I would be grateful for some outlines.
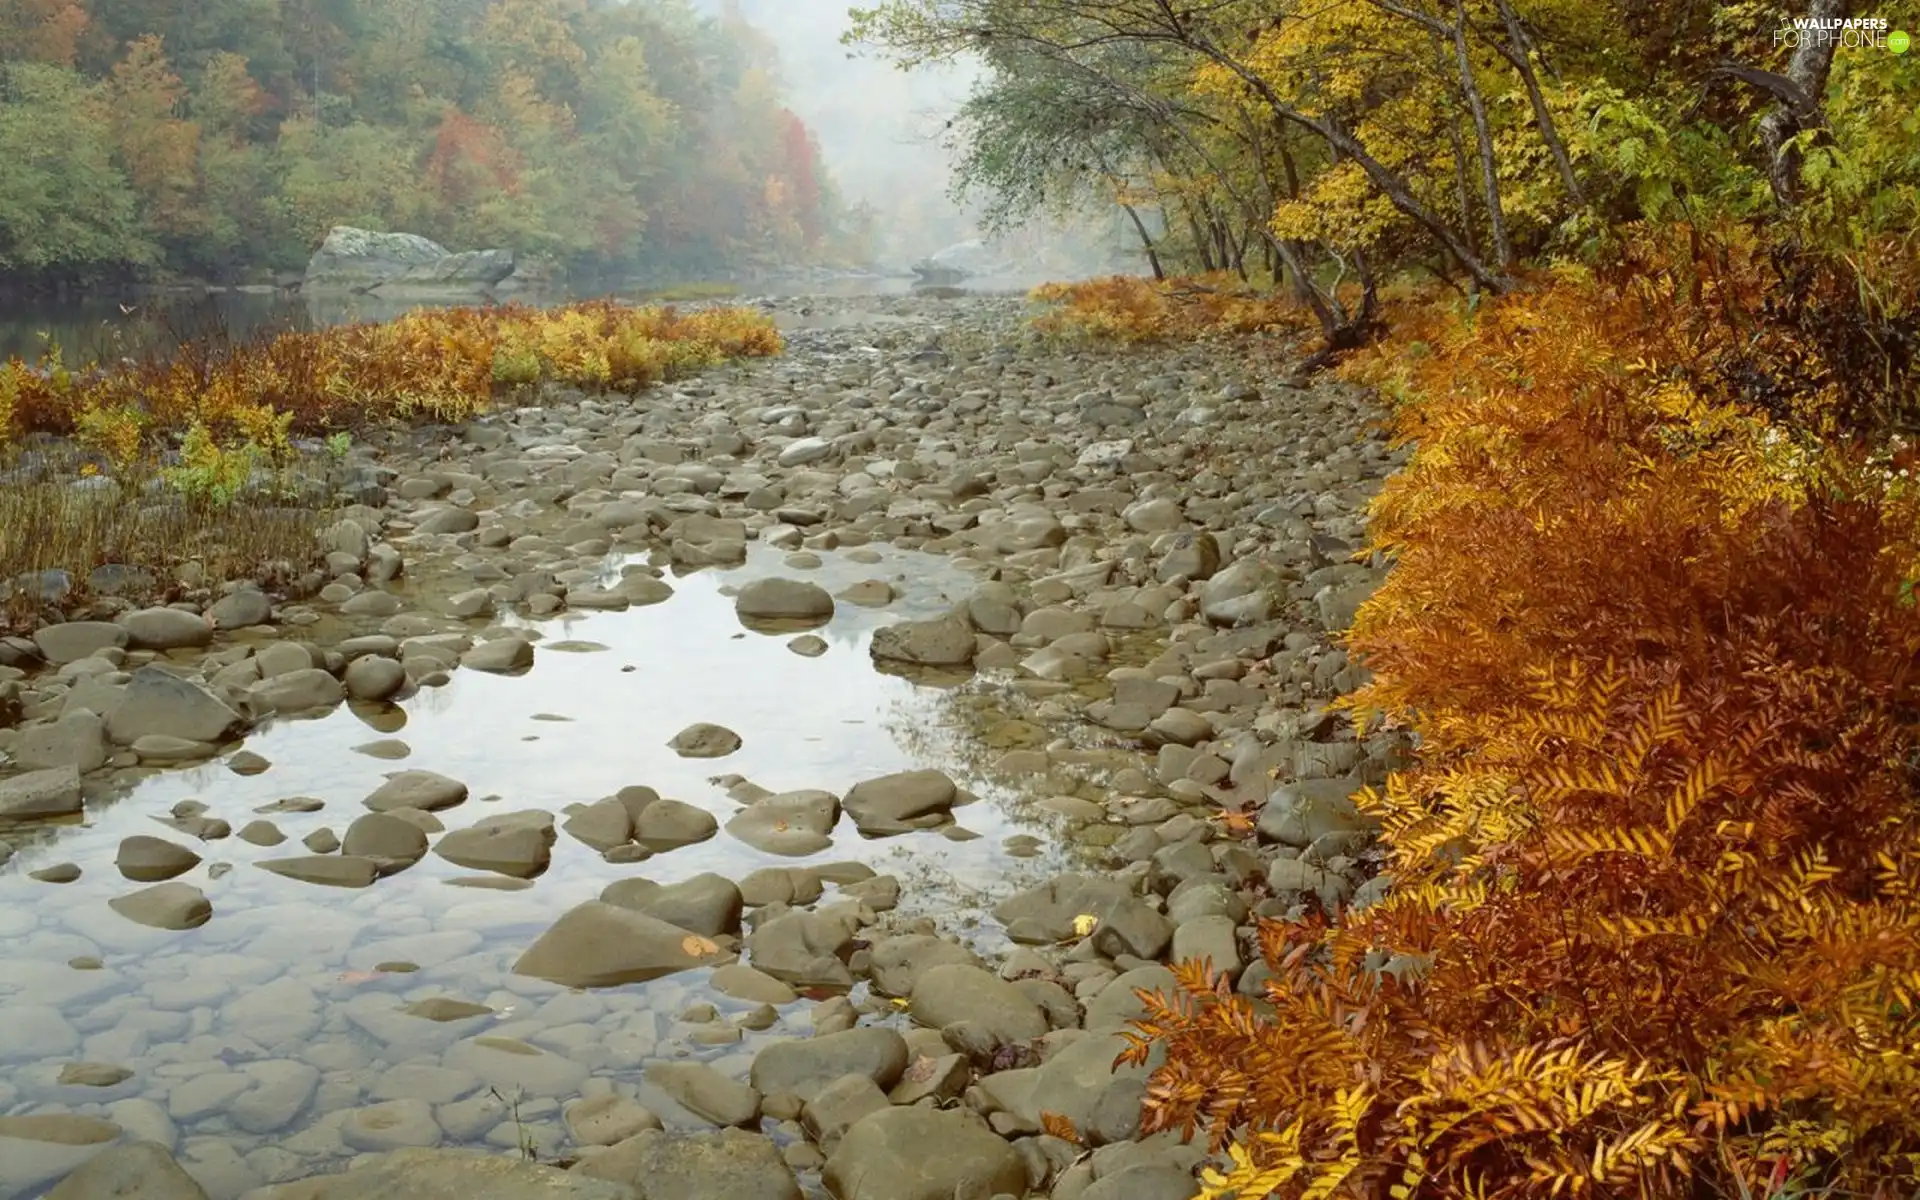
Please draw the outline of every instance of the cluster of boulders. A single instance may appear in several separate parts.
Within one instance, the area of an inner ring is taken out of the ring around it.
[[[467,299],[489,296],[519,275],[515,253],[509,249],[489,249],[455,252],[418,234],[370,231],[348,226],[334,226],[311,257],[303,275],[302,288],[305,292],[348,291],[433,299]]]
[[[1360,551],[1367,498],[1399,457],[1368,431],[1369,398],[1345,385],[1256,386],[1220,351],[1184,348],[1117,357],[1026,342],[1009,303],[890,302],[921,325],[879,320],[793,336],[789,357],[629,399],[550,389],[543,403],[475,423],[424,456],[384,460],[380,502],[346,510],[326,533],[327,575],[312,601],[293,603],[240,587],[205,607],[123,610],[0,645],[0,694],[22,722],[0,740],[20,772],[0,778],[0,818],[78,813],[83,781],[220,755],[255,722],[349,703],[389,704],[464,669],[514,673],[532,666],[538,641],[521,619],[656,604],[672,595],[669,571],[742,565],[755,545],[786,557],[734,591],[740,623],[811,656],[841,603],[885,610],[896,592],[879,579],[833,594],[804,577],[829,555],[863,561],[871,542],[948,556],[981,580],[949,613],[881,625],[868,644],[876,667],[908,674],[976,671],[1040,738],[993,760],[990,780],[1030,798],[1034,822],[1093,863],[975,912],[1014,945],[1002,954],[959,922],[900,917],[901,879],[854,864],[813,864],[847,826],[870,838],[944,828],[974,797],[939,770],[905,771],[836,791],[768,792],[737,776],[722,778],[738,810],[726,819],[639,786],[563,812],[505,811],[449,830],[467,788],[432,771],[398,771],[337,838],[257,865],[315,883],[364,886],[434,854],[467,869],[522,881],[544,872],[561,832],[619,863],[725,835],[797,865],[662,884],[635,877],[564,913],[517,960],[520,974],[586,990],[711,969],[711,989],[744,1008],[695,1024],[692,1061],[661,1061],[563,1105],[570,1166],[468,1156],[432,1104],[397,1099],[354,1112],[348,1144],[371,1155],[347,1172],[268,1188],[261,1198],[570,1196],[720,1200],[797,1197],[816,1172],[838,1200],[945,1200],[1043,1194],[1062,1200],[1186,1200],[1204,1149],[1140,1129],[1147,1065],[1114,1067],[1142,991],[1173,988],[1169,962],[1204,957],[1250,997],[1265,981],[1254,920],[1367,905],[1383,893],[1371,825],[1349,798],[1405,757],[1397,738],[1357,731],[1327,703],[1365,677],[1335,641],[1383,575]],[[154,837],[122,843],[123,916],[165,929],[209,920],[191,847]],[[164,1150],[112,1135],[56,1196],[131,1173],[170,1181]],[[657,738],[688,758],[722,758],[742,745],[734,731],[699,723]],[[725,1052],[810,996],[812,1037]],[[166,818],[191,838],[221,837],[225,822],[191,803]],[[1048,1113],[1070,1123],[1078,1143],[1048,1133]],[[239,836],[272,839],[265,812]],[[1248,813],[1251,838],[1215,818]],[[199,1196],[191,1179],[155,1196]]]

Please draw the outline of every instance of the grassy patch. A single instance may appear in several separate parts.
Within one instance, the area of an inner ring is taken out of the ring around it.
[[[258,480],[223,500],[183,491],[160,460],[146,455],[112,474],[98,472],[95,458],[58,447],[0,454],[0,629],[31,629],[47,609],[63,609],[104,593],[160,603],[184,593],[182,565],[194,562],[205,585],[249,577],[270,586],[286,586],[316,561],[317,535],[329,517],[324,500],[310,492],[300,496],[293,472],[277,480]]]

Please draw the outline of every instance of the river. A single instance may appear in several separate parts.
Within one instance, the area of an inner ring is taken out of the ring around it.
[[[130,293],[110,290],[95,295],[29,299],[0,295],[0,362],[14,356],[36,361],[51,342],[58,345],[67,363],[96,362],[168,352],[186,340],[207,339],[244,341],[270,332],[393,319],[423,304],[420,300],[396,301],[370,295],[333,293],[309,295],[275,291],[162,292]],[[902,295],[914,290],[914,279],[879,276],[850,276],[830,279],[802,278],[751,280],[720,284],[701,282],[656,290],[582,288],[541,297],[536,303],[561,303],[610,295],[633,302],[726,294],[721,289],[733,286],[741,297],[813,295],[825,296]],[[995,292],[1023,290],[1039,280],[981,280],[970,283],[968,291]]]

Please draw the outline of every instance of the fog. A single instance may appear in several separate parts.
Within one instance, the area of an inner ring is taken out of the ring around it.
[[[851,0],[691,0],[697,11],[717,15],[730,6],[778,45],[782,88],[790,106],[816,133],[830,173],[849,203],[864,201],[879,214],[879,266],[896,271],[947,246],[980,236],[971,215],[949,196],[952,173],[941,135],[945,124],[960,107],[983,69],[976,63],[923,67],[905,73],[869,51],[856,52],[841,44]],[[1017,258],[1053,277],[1127,265],[1114,255],[1119,242],[1103,228],[1066,229],[1045,225],[1021,232],[1003,258]]]

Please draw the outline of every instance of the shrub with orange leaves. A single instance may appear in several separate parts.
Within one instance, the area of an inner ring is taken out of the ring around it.
[[[688,312],[595,301],[548,309],[519,306],[418,310],[391,322],[282,333],[260,343],[228,347],[192,342],[171,358],[110,369],[71,369],[54,352],[35,366],[15,360],[0,365],[0,443],[12,432],[40,431],[74,435],[117,462],[128,462],[152,438],[197,428],[217,443],[249,444],[270,457],[284,457],[292,433],[324,433],[378,422],[421,418],[467,420],[491,404],[496,389],[553,380],[585,387],[639,389],[733,357],[777,355],[782,341],[766,315],[734,307]]]
[[[1044,308],[1033,323],[1044,333],[1137,343],[1193,339],[1214,335],[1237,335],[1306,329],[1313,318],[1288,298],[1254,288],[1228,272],[1158,281],[1121,275],[1070,283],[1048,283],[1032,290],[1028,299]]]
[[[1203,1196],[1593,1197],[1912,1196],[1920,1174],[1920,623],[1913,586],[1920,555],[1920,492],[1869,443],[1810,433],[1841,392],[1816,347],[1790,330],[1753,331],[1776,286],[1758,242],[1695,243],[1648,232],[1605,274],[1567,270],[1464,318],[1429,312],[1352,369],[1401,393],[1400,431],[1416,453],[1374,503],[1371,538],[1395,567],[1357,619],[1350,647],[1376,674],[1349,703],[1362,722],[1387,717],[1419,732],[1419,761],[1362,801],[1381,819],[1394,885],[1382,902],[1340,920],[1264,925],[1261,946],[1274,974],[1259,1006],[1187,963],[1176,994],[1153,997],[1128,1056],[1140,1062],[1156,1040],[1169,1052],[1149,1087],[1149,1127],[1204,1127],[1231,1165],[1208,1175]],[[1789,403],[1755,404],[1732,361],[1799,384]]]

